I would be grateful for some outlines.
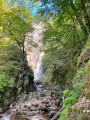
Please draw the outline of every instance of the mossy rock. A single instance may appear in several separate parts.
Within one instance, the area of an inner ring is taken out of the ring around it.
[[[90,99],[90,89],[86,91],[85,95],[86,99]]]
[[[90,116],[86,115],[84,116],[83,117],[82,115],[81,120],[90,120]]]
[[[80,66],[88,62],[90,58],[90,35],[85,46],[81,54],[78,59],[77,66],[80,67],[82,67]]]
[[[88,75],[90,78],[90,59],[87,64],[85,69],[86,75]]]
[[[69,111],[67,116],[68,120],[90,120],[90,116],[89,113],[85,112],[84,114],[83,111],[85,108],[77,106],[76,106],[73,110]],[[86,111],[89,109],[88,107]]]

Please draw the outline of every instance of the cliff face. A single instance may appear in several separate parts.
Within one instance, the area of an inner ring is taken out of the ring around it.
[[[33,71],[35,71],[35,68],[38,60],[43,47],[43,45],[41,41],[41,40],[43,36],[42,34],[45,29],[44,28],[44,23],[42,22],[38,23],[32,23],[32,26],[34,29],[32,33],[27,33],[26,37],[27,36],[26,38],[25,47],[27,55],[27,57],[28,65],[32,67]]]

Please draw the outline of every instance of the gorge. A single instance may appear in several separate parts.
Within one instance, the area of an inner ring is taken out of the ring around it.
[[[0,120],[90,120],[90,13],[90,0],[0,0]]]

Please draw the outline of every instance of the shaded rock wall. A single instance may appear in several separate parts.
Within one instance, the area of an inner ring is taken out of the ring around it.
[[[27,55],[28,65],[32,67],[33,71],[34,71],[38,60],[41,52],[43,48],[43,42],[42,44],[41,40],[43,36],[42,32],[43,33],[45,29],[44,27],[44,23],[42,22],[39,23],[32,23],[32,25],[34,29],[32,33],[27,33],[26,38],[25,47]]]

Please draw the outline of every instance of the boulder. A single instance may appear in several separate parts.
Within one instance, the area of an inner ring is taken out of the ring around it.
[[[4,113],[3,112],[2,108],[0,108],[0,114]]]
[[[38,115],[33,117],[32,116],[31,120],[47,120],[47,119],[41,116]]]
[[[37,111],[37,107],[36,106],[32,106],[30,109],[30,111]]]
[[[51,111],[50,114],[50,118],[54,117],[56,113],[55,111]]]
[[[58,108],[54,106],[52,106],[51,108],[50,106],[50,111],[56,111],[57,113],[58,109]]]
[[[15,118],[15,120],[31,120],[31,119],[24,115],[17,115]]]

